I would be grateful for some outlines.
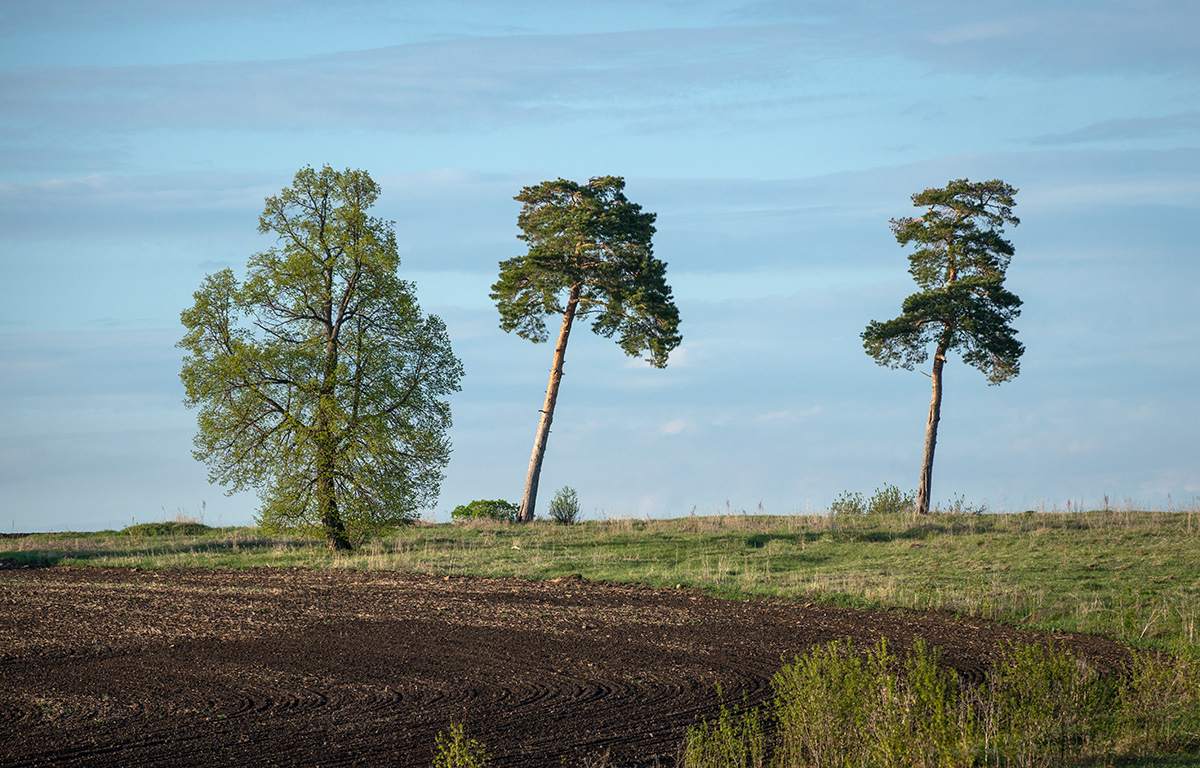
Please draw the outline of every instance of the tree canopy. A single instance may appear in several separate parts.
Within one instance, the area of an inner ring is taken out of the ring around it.
[[[1020,313],[1021,300],[1004,287],[1006,271],[1015,249],[1003,236],[1005,224],[1020,224],[1012,211],[1017,190],[1000,180],[975,183],[962,179],[912,195],[913,206],[927,208],[920,218],[904,217],[891,220],[893,233],[902,247],[914,242],[916,249],[909,255],[910,273],[922,290],[904,299],[901,316],[887,321],[871,321],[862,335],[865,351],[882,365],[911,370],[928,359],[928,347],[934,344],[933,389],[917,503],[919,512],[928,512],[933,456],[941,404],[943,368],[948,351],[959,350],[965,361],[985,374],[990,384],[1000,384],[1017,376],[1023,348],[1010,324]]]
[[[679,314],[666,279],[666,264],[652,255],[655,216],[625,198],[623,177],[605,176],[590,179],[585,185],[561,179],[524,188],[514,199],[524,204],[518,218],[519,238],[528,244],[527,253],[501,262],[498,281],[492,286],[491,298],[497,303],[501,328],[537,343],[548,339],[545,317],[559,315],[562,319],[549,384],[531,460],[521,510],[522,521],[532,520],[542,460],[555,406],[569,333],[575,318],[591,318],[594,333],[615,339],[629,356],[645,355],[652,367],[665,368],[670,352],[680,344]]]
[[[208,464],[210,480],[225,485],[230,493],[255,488],[260,498],[259,524],[269,529],[299,529],[323,534],[332,548],[344,548],[385,526],[409,520],[435,501],[449,455],[450,408],[444,397],[457,390],[463,368],[452,352],[444,323],[436,316],[421,314],[412,284],[400,279],[394,224],[368,215],[381,190],[365,171],[301,168],[290,187],[266,199],[258,231],[277,235],[277,245],[250,258],[243,282],[228,268],[206,277],[191,307],[180,314],[186,333],[178,345],[186,352],[181,373],[187,407],[199,409],[194,455]]]

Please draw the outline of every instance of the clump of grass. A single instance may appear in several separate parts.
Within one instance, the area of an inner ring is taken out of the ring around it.
[[[436,737],[434,757],[431,768],[486,768],[491,762],[491,758],[482,743],[465,735],[463,726],[459,724],[452,724],[448,732],[439,732]]]

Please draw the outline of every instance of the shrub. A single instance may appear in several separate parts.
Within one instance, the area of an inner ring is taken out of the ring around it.
[[[882,488],[877,488],[867,504],[866,513],[870,515],[895,514],[913,511],[915,503],[915,492],[903,493],[897,486],[885,484]]]
[[[519,507],[505,500],[476,500],[465,505],[461,505],[452,510],[451,515],[452,520],[458,522],[485,519],[510,522],[516,522],[519,514]]]
[[[830,513],[835,515],[848,516],[860,516],[865,513],[866,507],[862,493],[844,491],[830,506]]]
[[[556,492],[551,501],[549,511],[551,518],[557,523],[563,525],[572,525],[577,522],[580,515],[580,506],[575,490],[568,486],[564,486]]]
[[[680,764],[681,768],[763,768],[766,764],[766,741],[762,721],[756,708],[737,716],[723,706],[715,723],[704,722],[688,729],[684,747],[684,753]]]
[[[436,736],[435,755],[432,764],[433,768],[484,768],[490,764],[490,755],[486,752],[483,744],[475,740],[465,736],[463,726],[459,724],[451,724],[449,736],[440,731]]]
[[[130,525],[122,530],[134,538],[145,537],[196,536],[204,534],[214,530],[210,526],[192,521],[165,521]]]

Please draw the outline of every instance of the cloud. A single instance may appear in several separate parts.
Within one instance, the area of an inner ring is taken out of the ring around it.
[[[1067,132],[1041,135],[1030,139],[1033,145],[1070,145],[1119,142],[1133,140],[1165,138],[1181,138],[1194,144],[1200,134],[1200,112],[1192,111],[1157,117],[1143,117],[1106,120]]]
[[[692,423],[685,419],[674,419],[663,425],[660,430],[662,434],[671,435],[678,435],[693,428]]]
[[[492,37],[410,44],[300,58],[265,61],[200,62],[162,66],[38,66],[0,71],[0,94],[6,102],[6,134],[88,124],[93,129],[117,131],[202,127],[216,129],[247,128],[288,131],[298,128],[359,126],[398,132],[463,132],[493,129],[502,125],[554,122],[658,111],[669,105],[688,109],[714,101],[740,103],[795,75],[788,52],[803,36],[796,27],[655,30],[605,34]]]
[[[964,3],[957,0],[910,0],[904,3],[881,3],[876,0],[818,0],[803,3],[770,0],[742,5],[737,16],[758,22],[807,21],[821,24],[828,35],[862,51],[899,53],[913,60],[926,62],[942,70],[982,73],[1041,73],[1056,76],[1084,73],[1197,71],[1200,66],[1200,45],[1194,31],[1200,27],[1200,5],[1166,0],[1067,0],[1048,4],[1042,0],[996,0],[986,3]]]
[[[779,424],[787,424],[796,422],[819,414],[822,409],[818,406],[813,406],[809,408],[800,410],[792,409],[780,410],[761,414],[754,417],[753,421],[758,424],[766,425]]]

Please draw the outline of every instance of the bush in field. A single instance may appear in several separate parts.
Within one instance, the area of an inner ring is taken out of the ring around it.
[[[783,668],[773,679],[775,694],[765,714],[754,709],[739,716],[722,711],[716,722],[689,729],[682,768],[718,768],[769,764],[775,768],[834,766],[841,768],[878,768],[1004,766],[1025,768],[1081,763],[1118,756],[1127,759],[1176,754],[1194,754],[1200,745],[1200,661],[1136,654],[1125,675],[1101,676],[1082,659],[1057,646],[1013,645],[994,665],[983,685],[962,687],[952,671],[938,666],[938,652],[919,640],[903,659],[890,653],[884,641],[862,655],[846,640],[817,647]],[[763,722],[776,724],[772,754],[764,756],[760,743]]]
[[[453,521],[458,522],[486,519],[510,522],[517,522],[519,510],[517,506],[505,500],[476,500],[465,505],[461,505],[452,510],[451,515]]]
[[[207,525],[192,521],[165,521],[130,525],[122,530],[134,538],[147,537],[196,536],[210,532],[214,529]]]
[[[576,523],[580,515],[580,506],[575,489],[565,486],[556,492],[551,501],[549,511],[551,518],[557,523],[563,525],[572,525]]]
[[[1000,767],[1021,768],[1081,764],[1103,764],[1200,752],[1200,661],[1136,653],[1124,675],[1101,676],[1082,659],[1057,645],[1012,645],[995,661],[984,684],[963,685],[952,670],[938,666],[939,652],[917,638],[909,655],[893,656],[883,640],[864,654],[846,640],[815,647],[774,675],[774,697],[763,707],[737,712],[722,706],[716,720],[690,727],[680,751],[679,768],[949,768]],[[460,726],[448,740],[439,735],[435,768],[475,767],[487,764],[480,743],[464,738]],[[770,746],[764,733],[773,725]],[[450,762],[449,754],[466,756]]]
[[[864,514],[866,510],[866,506],[862,493],[854,492],[844,491],[830,506],[830,513],[834,515],[845,516],[860,516]]]
[[[912,512],[915,507],[916,496],[914,492],[904,493],[897,486],[885,484],[882,488],[877,488],[867,503],[866,514],[873,515],[894,514]]]
[[[432,764],[433,768],[486,768],[491,760],[482,743],[465,736],[463,726],[459,724],[451,724],[449,735],[444,732],[439,732],[436,738],[434,758]]]
[[[960,718],[955,681],[949,671],[937,667],[937,652],[918,640],[911,655],[902,661],[889,652],[883,640],[862,659],[847,642],[837,642],[816,648],[779,672],[773,681],[776,693],[774,704],[778,726],[775,765],[903,766],[941,765],[947,768],[973,765],[973,720]]]
[[[756,709],[737,715],[722,706],[718,719],[713,723],[704,722],[688,729],[681,764],[686,768],[762,768],[767,765],[766,759],[767,753],[763,724]]]
[[[864,499],[863,493],[844,491],[830,506],[831,514],[843,516],[884,515],[912,512],[915,506],[916,495],[912,492],[906,493],[893,485],[885,485],[881,488],[877,488],[869,499]]]

